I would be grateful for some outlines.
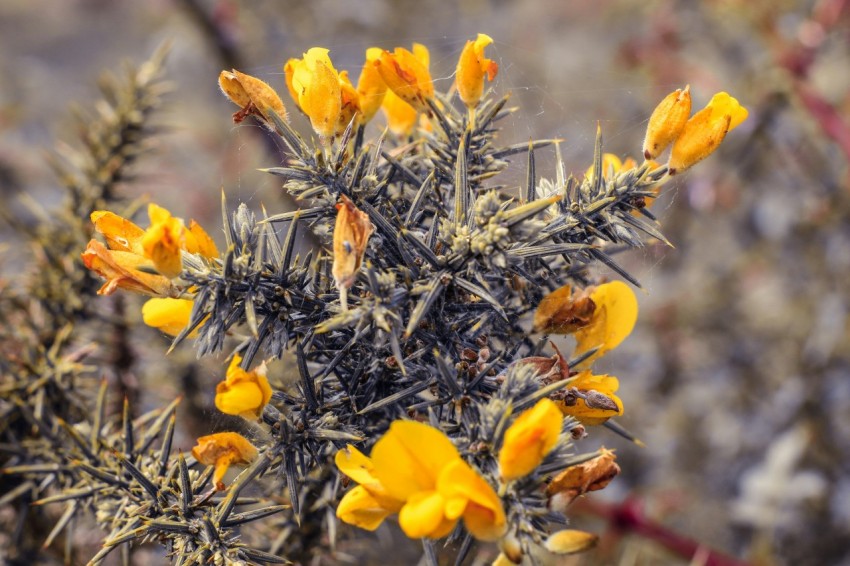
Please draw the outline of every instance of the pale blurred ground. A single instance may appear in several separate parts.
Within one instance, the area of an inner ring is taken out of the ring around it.
[[[850,564],[850,192],[847,157],[803,107],[788,72],[779,65],[784,53],[812,53],[812,62],[803,84],[832,104],[845,121],[850,113],[850,29],[847,2],[614,0],[568,2],[481,0],[455,2],[318,0],[313,2],[198,2],[231,41],[241,70],[263,78],[284,93],[282,62],[316,45],[329,47],[336,66],[357,75],[366,47],[427,44],[438,89],[447,89],[463,41],[485,31],[495,39],[493,53],[501,66],[495,89],[512,92],[520,111],[506,121],[504,139],[512,144],[533,137],[563,137],[564,158],[578,174],[590,163],[596,121],[601,123],[608,152],[638,155],[648,115],[662,95],[689,82],[699,107],[717,90],[727,90],[750,109],[750,119],[727,138],[718,153],[673,184],[654,207],[676,249],[647,248],[622,259],[644,284],[640,321],[630,340],[596,367],[619,376],[626,413],[620,422],[646,442],[647,448],[632,446],[604,430],[594,430],[586,445],[616,446],[624,472],[600,497],[616,502],[631,494],[645,501],[649,515],[714,548],[766,564]],[[174,86],[161,121],[169,128],[157,152],[141,161],[135,192],[146,193],[179,216],[194,217],[210,228],[219,225],[219,191],[275,213],[288,206],[275,179],[255,169],[277,164],[253,126],[232,126],[230,105],[216,90],[216,76],[227,63],[181,1],[1,0],[0,7],[0,196],[3,206],[22,211],[15,194],[25,192],[45,203],[58,201],[57,183],[42,157],[58,138],[71,141],[69,103],[91,104],[98,74],[127,60],[142,61],[164,40],[173,43],[167,71]],[[587,563],[653,564],[675,560],[648,542],[606,536],[599,551],[583,559]],[[807,19],[837,5],[843,11],[827,29]],[[26,260],[26,249],[13,248],[0,268],[8,273]],[[540,152],[538,174],[553,177],[551,153]],[[524,176],[520,158],[506,178],[515,183]],[[168,375],[161,356],[156,356],[152,375]],[[6,226],[0,226],[1,242],[16,243]],[[177,382],[165,380],[164,397],[180,388]]]

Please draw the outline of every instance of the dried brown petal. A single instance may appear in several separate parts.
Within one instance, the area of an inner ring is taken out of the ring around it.
[[[351,200],[342,194],[337,205],[337,216],[333,236],[333,260],[332,273],[338,287],[347,289],[352,286],[359,271],[369,237],[373,231],[373,226],[367,214],[357,209]]]
[[[550,497],[558,495],[566,499],[564,505],[571,503],[575,498],[588,492],[599,490],[607,486],[620,472],[620,467],[615,463],[616,457],[613,451],[602,448],[602,454],[584,463],[566,468],[551,481],[547,489],[547,493]]]
[[[570,286],[566,285],[556,290],[542,299],[535,312],[533,326],[535,331],[551,334],[570,334],[590,323],[596,306],[591,297],[593,287],[581,290],[574,295]]]

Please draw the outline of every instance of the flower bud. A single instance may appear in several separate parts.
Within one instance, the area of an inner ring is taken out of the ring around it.
[[[673,145],[668,165],[670,176],[686,170],[715,151],[727,133],[736,127],[747,118],[748,112],[737,100],[724,92],[716,93],[707,106],[689,119]]]
[[[667,95],[657,106],[650,117],[643,146],[644,155],[646,159],[653,159],[665,150],[680,134],[687,121],[691,111],[691,99],[688,85],[683,89],[679,89]]]
[[[267,121],[270,119],[269,110],[273,110],[281,119],[287,120],[286,109],[278,94],[265,82],[257,78],[240,72],[235,69],[231,71],[222,71],[219,76],[219,85],[224,95],[242,109],[233,115],[234,122],[239,123],[249,114],[258,114]]]
[[[489,81],[493,81],[498,71],[498,64],[491,60],[484,57],[484,49],[493,42],[492,38],[484,34],[479,33],[476,39],[467,41],[459,59],[456,72],[456,81],[459,96],[468,108],[474,108],[478,103],[482,95],[484,86],[485,75]]]
[[[357,209],[350,199],[343,195],[337,205],[337,216],[333,236],[333,260],[332,273],[338,287],[347,289],[352,286],[359,271],[369,237],[374,229],[367,214]]]

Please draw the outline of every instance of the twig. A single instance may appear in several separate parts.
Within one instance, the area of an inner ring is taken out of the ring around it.
[[[684,558],[691,560],[698,557],[704,566],[748,566],[748,562],[743,562],[706,547],[704,544],[674,532],[665,526],[646,517],[641,502],[635,498],[628,498],[620,503],[605,503],[591,499],[582,499],[576,502],[575,511],[582,512],[605,519],[611,527],[623,533],[636,535],[653,541]]]

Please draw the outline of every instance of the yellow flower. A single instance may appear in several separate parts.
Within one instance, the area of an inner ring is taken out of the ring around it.
[[[176,293],[176,289],[168,278],[150,272],[154,267],[151,261],[140,255],[132,252],[108,249],[96,240],[91,240],[88,244],[86,250],[81,254],[85,267],[107,280],[97,293],[101,295],[110,295],[118,289],[124,289],[128,291],[146,295],[168,297]]]
[[[484,48],[493,43],[492,37],[479,33],[475,41],[469,40],[467,41],[459,59],[456,72],[456,78],[458,93],[462,101],[471,109],[477,105],[482,95],[484,86],[485,75],[489,81],[493,81],[498,71],[498,64],[491,60],[484,57]]]
[[[270,120],[269,110],[273,110],[281,119],[287,120],[287,113],[285,107],[278,94],[265,82],[257,78],[240,72],[235,69],[231,71],[222,71],[219,76],[219,86],[226,97],[241,108],[233,116],[234,123],[240,123],[247,115],[254,114],[266,120]]]
[[[218,409],[225,414],[236,415],[251,419],[256,419],[260,417],[265,406],[271,398],[272,390],[265,375],[266,369],[264,364],[249,372],[240,367],[242,356],[235,354],[227,370],[225,381],[219,383],[216,388],[215,404]]]
[[[645,159],[653,159],[666,149],[681,133],[690,115],[691,109],[691,99],[688,85],[683,89],[678,89],[665,97],[654,110],[649,120],[643,147]]]
[[[392,90],[387,90],[383,99],[382,108],[387,119],[389,129],[395,134],[400,137],[406,137],[411,134],[417,121],[417,110],[412,106],[400,98]]]
[[[145,302],[142,308],[142,314],[144,323],[172,336],[177,336],[188,325],[193,307],[193,300],[173,298],[152,298]],[[197,336],[197,328],[188,337],[193,338]]]
[[[301,59],[290,59],[284,66],[287,87],[298,106],[308,117],[315,132],[325,139],[332,139],[336,132],[342,109],[340,78],[329,57],[329,49],[315,47],[308,50]]]
[[[398,510],[401,529],[411,538],[439,538],[448,534],[462,517],[468,531],[480,540],[496,540],[504,533],[506,518],[499,497],[488,483],[464,461],[447,436],[435,428],[414,421],[395,421],[387,432],[373,447],[371,459],[364,456],[351,447],[336,459],[338,468],[361,485],[344,497],[337,514],[343,521],[373,529],[377,527],[385,517]]]
[[[589,367],[591,362],[617,346],[631,333],[637,320],[638,308],[638,303],[633,291],[624,283],[620,281],[614,281],[597,286],[589,296],[595,305],[590,323],[576,330],[574,334],[577,341],[575,355],[579,355],[599,346],[599,350],[583,362],[579,367]]]
[[[504,481],[511,481],[526,476],[539,466],[543,459],[554,447],[561,432],[563,416],[556,403],[544,397],[533,408],[522,413],[505,432],[503,444],[499,453],[499,463],[501,476]]]
[[[396,48],[393,53],[384,50],[375,62],[376,68],[387,86],[391,90],[400,98],[421,112],[429,112],[428,100],[434,98],[434,89],[429,69],[430,55],[425,45],[414,43],[412,52],[404,48]]]
[[[689,119],[673,144],[668,165],[670,175],[684,171],[709,155],[718,147],[727,133],[735,128],[746,119],[748,112],[737,100],[723,91],[714,95],[708,105]]]
[[[148,209],[151,225],[146,231],[142,239],[142,246],[146,257],[152,260],[157,270],[163,275],[169,278],[176,278],[182,272],[182,251],[185,247],[185,228],[181,220],[172,216],[169,211],[151,202]]]
[[[333,259],[332,274],[338,287],[348,289],[353,285],[359,271],[369,238],[373,231],[373,227],[367,214],[357,209],[350,199],[341,194],[340,201],[336,206],[337,216],[333,236]]]
[[[574,381],[570,383],[569,389],[576,392],[572,394],[568,393],[566,399],[558,403],[559,409],[565,414],[573,417],[583,424],[588,425],[597,425],[603,423],[612,417],[623,415],[622,401],[615,394],[619,386],[618,378],[607,375],[593,375],[590,370],[584,370],[577,375]]]
[[[200,463],[207,465],[215,465],[213,481],[218,491],[224,490],[225,486],[222,480],[230,465],[235,464],[250,464],[257,456],[257,449],[243,436],[234,432],[222,432],[199,438],[196,446],[192,448],[192,455]]]
[[[366,50],[366,60],[358,80],[357,89],[362,122],[364,124],[371,120],[381,106],[387,91],[387,87],[376,67],[375,62],[380,59],[382,51],[380,48],[374,47]]]

